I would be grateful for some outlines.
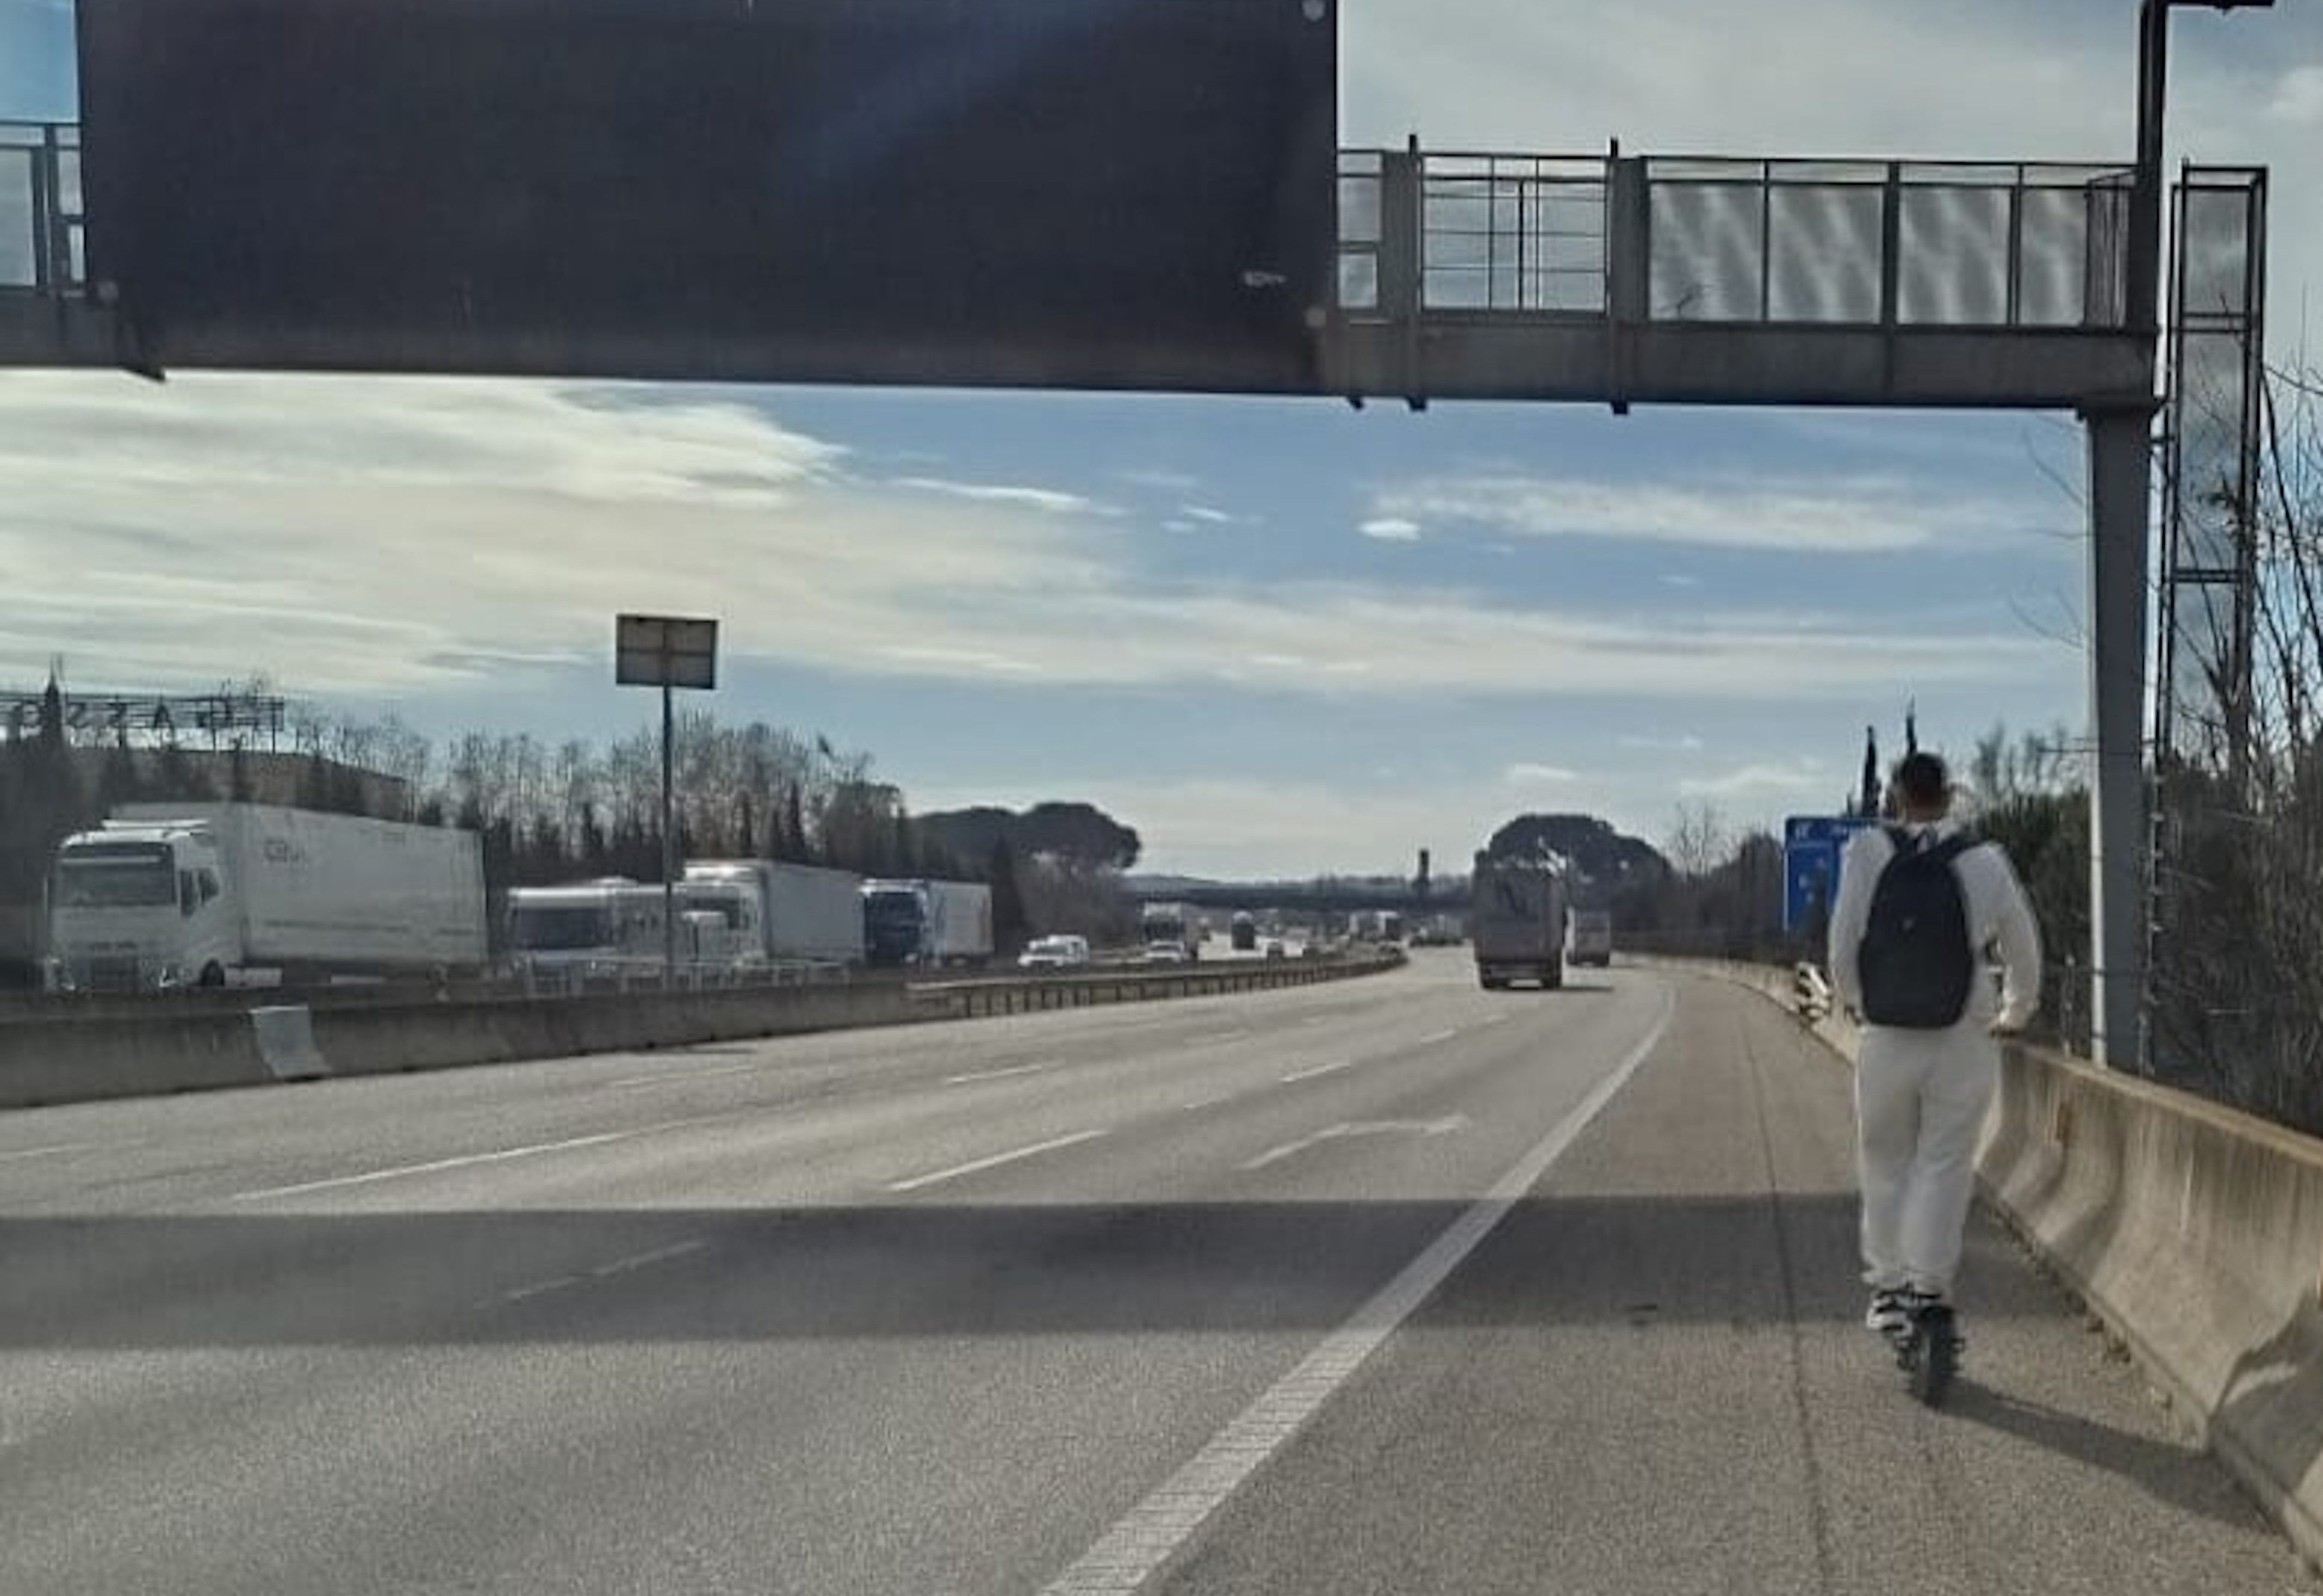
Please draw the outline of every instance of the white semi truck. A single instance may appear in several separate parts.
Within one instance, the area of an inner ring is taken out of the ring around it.
[[[995,949],[991,889],[987,885],[923,879],[905,880],[877,879],[864,882],[860,900],[868,962],[877,967],[929,968],[980,968],[989,962]]]
[[[694,911],[712,910],[729,917],[749,963],[763,965],[809,963],[856,967],[865,963],[864,879],[851,872],[763,860],[707,860],[688,864],[679,890],[684,907]]]
[[[1496,859],[1480,851],[1474,858],[1470,930],[1480,986],[1492,990],[1506,988],[1518,980],[1533,980],[1546,992],[1563,986],[1569,900],[1567,876],[1562,861],[1552,858]]]
[[[59,848],[49,892],[49,983],[61,991],[141,991],[188,986],[268,986],[347,977],[447,977],[479,972],[489,957],[481,840],[474,833],[276,806],[212,803],[122,805],[99,829],[68,837]]]

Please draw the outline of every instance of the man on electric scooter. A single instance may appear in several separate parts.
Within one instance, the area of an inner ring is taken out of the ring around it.
[[[1893,1335],[1927,1309],[1949,1303],[1972,1196],[1976,1146],[1999,1078],[1998,1035],[2021,1030],[2038,1008],[2042,978],[2041,939],[2023,889],[2003,848],[1976,838],[1951,818],[1952,794],[1946,766],[1933,754],[1914,751],[1896,766],[1889,797],[1897,823],[1858,832],[1844,852],[1828,942],[1830,970],[1840,1003],[1865,1023],[1856,1077],[1864,1278],[1872,1290],[1867,1326]],[[1988,968],[1997,959],[2001,979],[1997,992]]]

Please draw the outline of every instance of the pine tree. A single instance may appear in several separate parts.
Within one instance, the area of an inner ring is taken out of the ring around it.
[[[1010,952],[1024,940],[1027,923],[1015,854],[1010,844],[1005,838],[996,842],[987,867],[992,898],[993,926],[996,952]]]

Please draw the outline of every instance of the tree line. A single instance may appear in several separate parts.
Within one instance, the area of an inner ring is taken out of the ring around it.
[[[510,888],[615,876],[658,880],[663,854],[660,735],[648,728],[603,744],[477,731],[434,740],[393,717],[371,721],[307,714],[294,720],[287,791],[282,758],[235,746],[209,754],[174,744],[147,749],[70,736],[54,688],[31,734],[0,746],[0,961],[19,982],[30,977],[45,876],[59,841],[126,803],[257,800],[474,831],[481,836],[493,922]],[[694,711],[679,717],[673,742],[674,831],[680,858],[750,858],[824,867],[875,876],[928,876],[989,883],[994,888],[996,934],[1005,946],[1056,930],[1115,940],[1134,931],[1135,907],[1120,877],[1140,851],[1137,833],[1088,804],[1045,803],[1020,815],[1000,809],[915,818],[899,785],[877,778],[871,756],[759,720],[735,727]]]

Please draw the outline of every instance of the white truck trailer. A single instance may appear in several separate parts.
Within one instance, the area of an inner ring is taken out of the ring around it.
[[[735,928],[748,962],[767,965],[810,963],[858,967],[865,962],[865,915],[862,900],[863,878],[850,872],[764,860],[706,860],[688,864],[679,891],[685,908],[712,909],[735,918]]]
[[[1554,859],[1495,859],[1480,851],[1474,858],[1470,931],[1480,986],[1493,990],[1506,988],[1517,980],[1533,980],[1546,992],[1563,986],[1569,897],[1566,871],[1561,862]]]
[[[68,837],[59,848],[50,888],[50,985],[65,991],[139,991],[193,986],[268,986],[347,977],[447,977],[479,972],[489,956],[481,839],[469,832],[256,803],[124,804],[97,830]]]

